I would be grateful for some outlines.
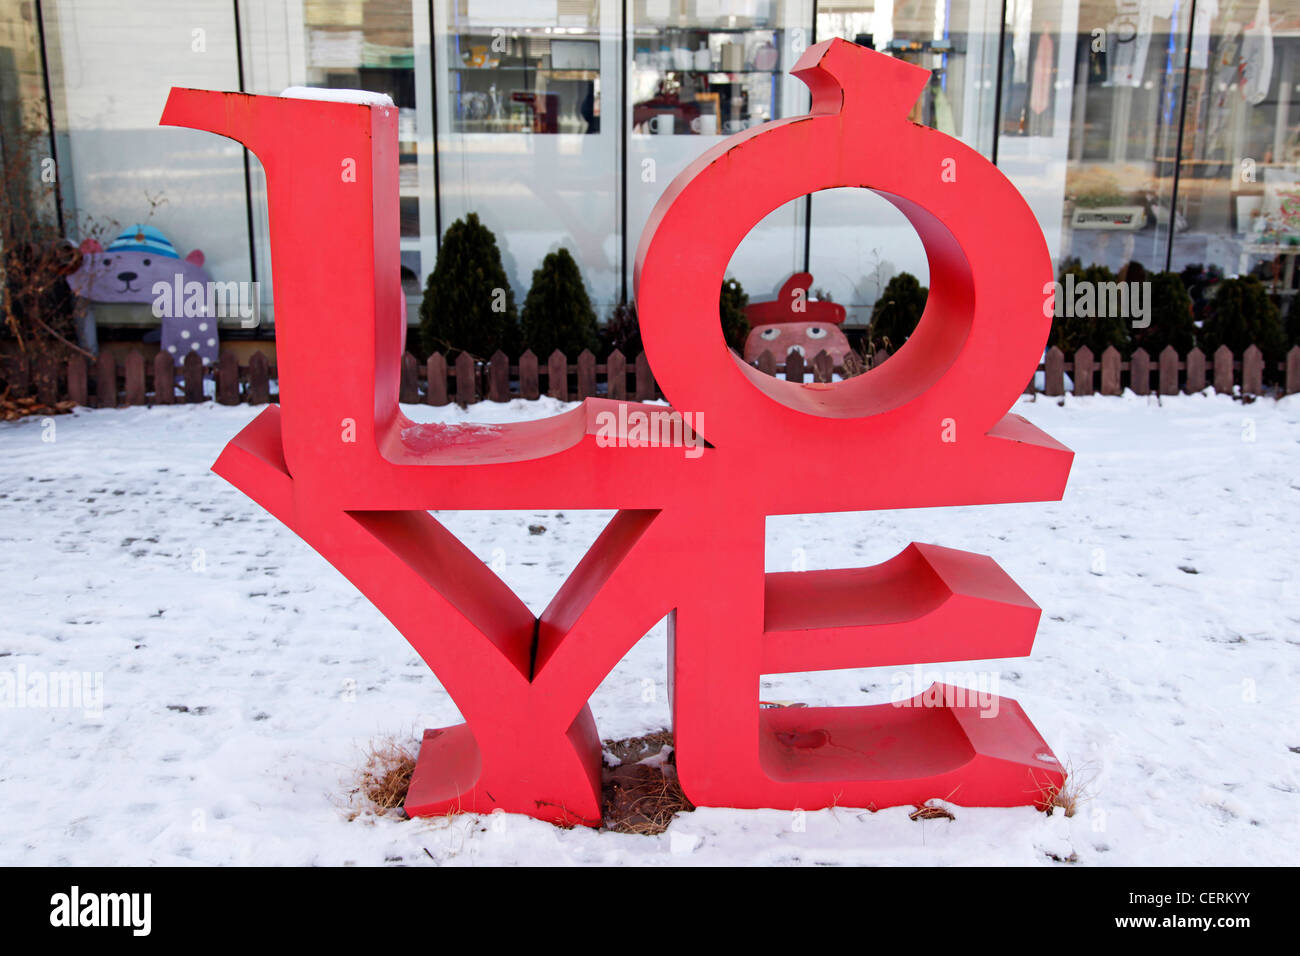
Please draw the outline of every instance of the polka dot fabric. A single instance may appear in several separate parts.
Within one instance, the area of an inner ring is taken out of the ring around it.
[[[181,364],[189,352],[197,352],[205,365],[216,363],[219,351],[219,338],[216,319],[209,317],[164,317],[162,321],[161,348],[172,355],[176,364]]]

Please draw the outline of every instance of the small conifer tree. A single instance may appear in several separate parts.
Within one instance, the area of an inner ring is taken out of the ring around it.
[[[745,308],[749,301],[741,283],[735,278],[725,279],[721,287],[719,309],[723,333],[727,345],[734,350],[743,353],[744,346],[750,327],[745,314]]]
[[[1062,270],[1059,281],[1063,295],[1074,295],[1074,301],[1067,302],[1058,298],[1048,343],[1070,356],[1085,344],[1097,358],[1109,347],[1113,346],[1123,354],[1128,354],[1131,346],[1129,331],[1130,316],[1112,314],[1108,284],[1118,283],[1119,279],[1110,269],[1102,265],[1081,266],[1077,260],[1070,260]],[[1073,274],[1072,284],[1067,278]]]
[[[1293,295],[1290,300],[1290,304],[1287,310],[1284,330],[1287,348],[1300,345],[1300,295]]]
[[[873,307],[869,330],[870,344],[875,349],[887,349],[892,353],[897,351],[915,330],[923,312],[928,295],[928,291],[913,274],[903,272],[892,277]]]
[[[464,350],[479,358],[489,358],[498,348],[509,353],[514,350],[517,333],[516,309],[512,290],[506,275],[494,234],[480,222],[476,213],[469,213],[465,219],[456,221],[444,234],[435,267],[428,277],[420,310],[421,341],[426,355],[439,350],[453,354]]]
[[[1224,280],[1218,284],[1206,307],[1206,315],[1200,337],[1201,349],[1209,356],[1222,345],[1226,345],[1238,359],[1250,345],[1258,345],[1269,367],[1281,359],[1285,351],[1285,332],[1281,323],[1279,310],[1269,297],[1263,283],[1252,275]]]
[[[1131,328],[1132,346],[1144,348],[1154,359],[1168,346],[1172,345],[1181,358],[1194,347],[1196,333],[1192,299],[1180,275],[1172,272],[1161,272],[1149,275],[1146,281],[1151,282],[1148,309],[1149,323],[1146,328]]]
[[[544,362],[556,348],[572,359],[585,349],[598,350],[599,342],[595,315],[578,264],[564,247],[547,255],[533,274],[532,283],[525,300],[520,322],[523,344]]]
[[[629,359],[634,359],[643,349],[635,301],[628,301],[617,304],[614,308],[602,334],[603,344],[607,354],[616,349]]]

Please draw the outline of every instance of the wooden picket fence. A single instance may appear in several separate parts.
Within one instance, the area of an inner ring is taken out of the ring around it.
[[[204,367],[197,354],[189,354],[178,371],[167,353],[159,353],[149,362],[136,350],[119,363],[113,353],[105,349],[93,363],[78,355],[63,362],[9,356],[3,365],[9,398],[33,397],[46,406],[68,400],[91,408],[202,402],[208,400],[206,383],[212,380],[214,400],[221,404],[259,404],[279,400],[273,389],[277,371],[262,353],[254,353],[243,367],[232,352],[223,352],[215,366]],[[399,401],[439,405],[540,398],[543,394],[564,401],[600,396],[613,399],[645,401],[662,397],[643,351],[630,361],[617,349],[602,362],[586,349],[572,362],[557,350],[542,364],[530,350],[513,363],[500,351],[484,363],[463,352],[450,364],[440,352],[421,363],[410,353],[403,355]],[[1264,395],[1266,363],[1258,347],[1251,345],[1239,359],[1224,345],[1209,358],[1197,347],[1182,358],[1169,346],[1154,360],[1140,348],[1126,361],[1112,346],[1097,359],[1085,346],[1068,359],[1058,348],[1049,349],[1038,369],[1044,376],[1044,395],[1065,395],[1067,373],[1075,395],[1120,395],[1125,387],[1140,395],[1194,393],[1211,386],[1221,394]],[[866,363],[853,353],[839,366],[824,350],[810,361],[792,352],[781,365],[766,351],[754,365],[761,371],[793,381],[831,382],[836,375],[846,378],[866,372]],[[1286,394],[1300,393],[1300,349],[1297,345],[1278,366],[1277,388]],[[872,368],[887,359],[888,352],[875,353]],[[1025,392],[1037,391],[1032,378]]]
[[[1050,348],[1037,369],[1044,377],[1043,394],[1050,396],[1066,395],[1066,374],[1070,375],[1072,395],[1120,395],[1126,387],[1138,395],[1196,393],[1211,385],[1218,394],[1233,394],[1237,385],[1242,395],[1264,395],[1266,362],[1260,349],[1252,344],[1238,360],[1226,346],[1219,346],[1210,361],[1199,348],[1193,348],[1183,359],[1168,345],[1154,362],[1146,350],[1139,348],[1126,361],[1114,347],[1107,347],[1098,362],[1090,348],[1082,347],[1069,360],[1059,348]],[[829,382],[835,373],[847,378],[866,370],[861,359],[850,354],[844,368],[834,367],[829,355],[823,351],[810,363],[814,381]],[[758,369],[796,381],[805,381],[806,367],[803,357],[795,353],[787,357],[787,365],[776,365],[771,353],[765,352],[756,364]],[[1283,374],[1280,389],[1286,394],[1300,393],[1300,346],[1295,346],[1276,367]],[[872,357],[872,368],[882,363],[890,354],[885,350]],[[1034,376],[1025,387],[1026,395],[1038,391]]]
[[[1167,346],[1154,361],[1144,349],[1138,348],[1126,362],[1115,348],[1107,347],[1098,361],[1086,346],[1077,351],[1069,362],[1059,348],[1049,349],[1040,368],[1044,373],[1044,395],[1055,396],[1065,395],[1065,375],[1070,374],[1073,395],[1119,395],[1125,387],[1140,395],[1170,395],[1199,392],[1212,385],[1216,393],[1231,395],[1239,385],[1241,395],[1264,395],[1266,362],[1260,348],[1251,344],[1238,360],[1227,346],[1220,346],[1209,359],[1199,348],[1194,348],[1182,359],[1171,346]],[[1286,394],[1300,393],[1300,345],[1289,350],[1284,361],[1277,363],[1276,370],[1282,373],[1281,389]]]
[[[103,408],[142,405],[196,403],[206,401],[205,381],[215,381],[215,399],[222,404],[262,404],[276,399],[270,388],[276,372],[262,353],[253,353],[248,366],[240,366],[234,354],[223,351],[216,366],[205,368],[197,353],[188,353],[179,372],[170,353],[160,352],[148,362],[139,351],[131,351],[120,364],[112,351],[104,348],[93,362],[77,354],[62,363],[43,356],[32,362],[21,356],[9,355],[3,363],[8,398],[34,397],[44,406],[67,400],[83,406]]]

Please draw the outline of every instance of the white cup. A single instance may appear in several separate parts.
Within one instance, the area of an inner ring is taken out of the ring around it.
[[[660,113],[649,120],[648,125],[654,135],[670,135],[674,133],[675,119],[674,114],[664,113]]]
[[[691,120],[691,128],[694,133],[702,135],[716,135],[718,128],[718,119],[716,115],[711,113],[700,115]]]

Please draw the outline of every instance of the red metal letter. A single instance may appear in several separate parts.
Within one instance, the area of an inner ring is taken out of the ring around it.
[[[876,568],[765,575],[763,526],[767,515],[1054,499],[1062,494],[1072,454],[1020,417],[1006,413],[1035,367],[1048,331],[1040,294],[1051,268],[1042,235],[1024,201],[996,169],[957,141],[905,120],[926,72],[835,39],[806,50],[795,71],[814,91],[812,114],[755,127],[706,153],[669,186],[644,232],[637,260],[638,303],[646,346],[662,388],[687,419],[682,434],[691,447],[644,446],[628,423],[664,408],[592,398],[551,420],[495,426],[415,425],[396,405],[403,329],[398,272],[396,110],[386,107],[173,89],[162,122],[210,130],[246,143],[267,168],[281,399],[232,440],[214,467],[317,549],[376,604],[431,665],[468,723],[427,733],[406,807],[413,815],[501,808],[563,823],[599,824],[600,743],[586,700],[610,668],[657,620],[669,614],[674,728],[682,786],[697,804],[780,807],[885,806],[943,796],[964,804],[1031,804],[1064,773],[1015,702],[1002,700],[993,719],[941,689],[905,705],[760,711],[759,675],[791,671],[1028,655],[1040,610],[989,558],[918,543]],[[718,324],[717,295],[731,251],[767,212],[804,193],[839,186],[871,187],[908,215],[930,256],[931,291],[925,314],[907,345],[880,367],[844,383],[801,385],[762,376],[726,350]],[[541,616],[535,618],[493,573],[426,511],[430,509],[617,508],[618,513]],[[960,164],[960,185],[940,183],[944,160]],[[854,480],[828,485],[824,471],[831,462]],[[945,421],[954,421],[961,441],[945,441]]]

